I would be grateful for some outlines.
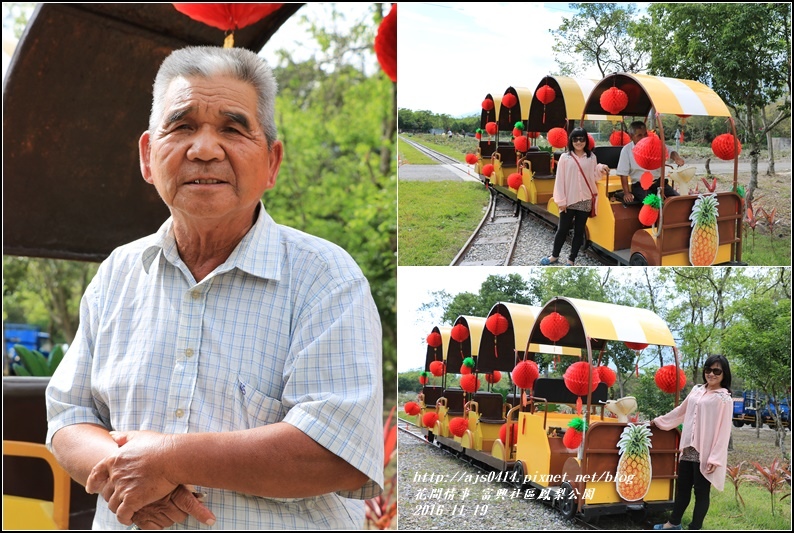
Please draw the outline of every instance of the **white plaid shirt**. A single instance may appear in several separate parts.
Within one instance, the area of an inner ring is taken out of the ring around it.
[[[223,432],[252,428],[281,421],[290,423],[367,475],[370,479],[360,491],[300,499],[261,498],[208,487],[196,487],[207,494],[205,504],[217,517],[216,529],[312,529],[363,528],[364,501],[378,494],[383,484],[381,333],[379,317],[364,276],[349,254],[331,243],[275,223],[260,204],[258,220],[224,264],[197,284],[178,254],[170,218],[155,234],[116,249],[101,266],[82,299],[80,330],[47,388],[48,446],[55,431],[70,424],[93,423],[115,430],[150,430],[164,433]],[[100,496],[93,525],[94,529],[123,529]],[[207,528],[191,517],[173,528]]]

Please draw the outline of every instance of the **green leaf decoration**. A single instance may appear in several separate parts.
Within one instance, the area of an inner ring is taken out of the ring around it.
[[[572,428],[576,431],[581,433],[585,431],[587,425],[585,419],[580,417],[576,417],[568,423],[568,427]]]
[[[519,121],[515,123],[514,128],[522,130],[524,129],[524,125],[523,121]]]
[[[469,368],[473,368],[475,367],[475,363],[474,359],[470,357],[466,357],[463,361],[463,365]]]
[[[657,194],[653,194],[646,196],[643,202],[644,205],[648,205],[654,209],[659,210],[662,204],[660,196]]]
[[[744,199],[746,196],[746,191],[744,186],[742,185],[738,185],[736,189],[736,193],[742,198]]]

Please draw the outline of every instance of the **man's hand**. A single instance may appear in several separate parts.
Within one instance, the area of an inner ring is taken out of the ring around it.
[[[212,526],[215,522],[215,517],[187,487],[180,485],[173,492],[162,499],[145,506],[132,516],[132,522],[142,530],[157,530],[166,528],[176,523],[183,523],[189,515],[206,524]]]
[[[623,195],[624,201],[624,202],[629,203],[634,201],[634,196],[632,192],[624,192],[624,197]]]

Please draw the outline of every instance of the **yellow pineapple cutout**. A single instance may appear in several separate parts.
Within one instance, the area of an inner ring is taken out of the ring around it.
[[[617,467],[616,478],[616,489],[620,497],[627,501],[637,501],[645,497],[651,485],[652,468],[650,452],[651,444],[650,438],[652,434],[647,425],[637,425],[629,423],[624,429],[617,444],[619,451],[620,459]]]
[[[709,266],[713,264],[717,256],[719,240],[717,221],[717,210],[718,202],[715,194],[701,195],[695,200],[693,208],[689,218],[692,222],[692,232],[690,238],[689,255],[690,263],[694,266]]]

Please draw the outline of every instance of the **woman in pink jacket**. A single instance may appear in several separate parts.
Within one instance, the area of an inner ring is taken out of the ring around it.
[[[704,385],[695,386],[683,403],[667,414],[656,418],[650,423],[664,430],[670,430],[683,423],[680,447],[682,451],[679,463],[677,489],[673,511],[667,523],[654,525],[654,529],[682,529],[682,517],[690,502],[693,486],[695,494],[695,504],[689,529],[701,529],[708,510],[711,486],[722,492],[725,482],[728,448],[732,425],[733,405],[731,394],[731,374],[728,360],[722,355],[712,355],[705,362],[703,372]]]
[[[586,130],[582,128],[574,128],[569,135],[568,151],[561,156],[557,166],[553,197],[559,209],[559,221],[551,256],[542,258],[541,265],[549,265],[558,263],[563,244],[572,225],[574,229],[571,251],[567,262],[567,266],[573,266],[584,239],[585,227],[597,189],[596,182],[601,176],[609,172],[608,166],[597,164],[596,157],[589,148],[588,143],[589,139]]]

